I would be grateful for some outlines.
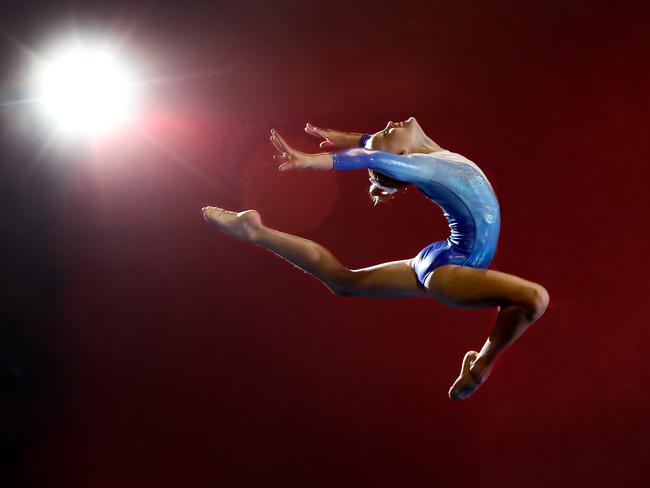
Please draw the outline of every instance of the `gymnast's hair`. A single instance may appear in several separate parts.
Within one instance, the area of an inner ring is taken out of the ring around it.
[[[393,179],[373,169],[368,169],[370,177],[371,185],[369,189],[369,195],[375,206],[379,203],[393,199],[400,188],[406,189],[410,184],[409,182],[405,182]]]

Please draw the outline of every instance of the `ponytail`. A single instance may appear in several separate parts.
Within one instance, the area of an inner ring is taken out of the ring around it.
[[[410,183],[392,179],[381,173],[371,169],[369,169],[370,179],[371,185],[369,189],[369,195],[375,206],[379,203],[393,199],[396,195],[399,188],[404,188],[409,187]]]

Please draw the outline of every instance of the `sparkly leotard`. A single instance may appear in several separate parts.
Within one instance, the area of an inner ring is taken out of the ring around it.
[[[495,192],[482,170],[474,163],[460,154],[445,150],[427,154],[396,155],[392,153],[361,148],[350,148],[333,153],[333,170],[337,171],[370,168],[396,180],[414,184],[425,196],[441,208],[448,222],[451,233],[445,241],[437,241],[424,248],[412,261],[413,268],[423,286],[429,274],[436,268],[445,264],[455,264],[478,268],[487,268],[492,260],[496,251],[500,228],[500,208]]]

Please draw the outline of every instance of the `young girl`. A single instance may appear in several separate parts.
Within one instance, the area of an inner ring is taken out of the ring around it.
[[[275,130],[271,130],[271,140],[279,152],[274,158],[281,163],[279,170],[307,169],[340,171],[367,168],[370,174],[370,194],[375,204],[394,198],[400,189],[413,185],[442,209],[451,231],[448,239],[429,244],[413,258],[385,263],[361,269],[350,269],[341,264],[329,251],[317,243],[264,226],[257,211],[232,212],[216,207],[204,207],[203,213],[206,220],[222,231],[271,251],[317,278],[334,293],[340,296],[359,296],[381,298],[427,297],[452,307],[463,308],[498,307],[498,316],[492,331],[480,351],[468,351],[463,358],[460,374],[449,390],[449,398],[456,400],[467,399],[487,380],[498,356],[544,313],[549,303],[549,293],[541,285],[510,274],[487,269],[496,251],[500,227],[500,214],[498,201],[490,183],[479,167],[464,156],[442,148],[426,135],[415,118],[411,117],[402,122],[388,122],[385,129],[371,135],[320,129],[309,124],[305,128],[306,133],[324,138],[321,148],[358,146],[330,153],[306,154],[291,148]]]

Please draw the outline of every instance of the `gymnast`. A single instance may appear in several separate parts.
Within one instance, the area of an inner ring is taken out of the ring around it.
[[[428,245],[413,258],[389,262],[360,269],[350,269],[340,263],[332,253],[315,242],[266,227],[256,210],[234,212],[215,207],[203,207],[203,218],[223,232],[271,251],[318,279],[335,294],[343,297],[402,298],[413,297],[432,298],[447,306],[466,309],[498,307],[496,323],[480,351],[468,351],[463,357],[460,374],[447,393],[452,400],[462,400],[470,397],[489,377],[498,357],[546,311],[550,295],[541,284],[488,268],[496,251],[500,228],[500,212],[498,200],[486,176],[476,164],[461,155],[442,148],[426,135],[416,119],[411,117],[402,122],[389,122],[384,129],[373,134],[354,133],[318,128],[308,123],[304,129],[308,134],[324,139],[320,144],[322,149],[345,148],[331,152],[308,154],[293,149],[275,130],[271,131],[271,141],[280,153],[273,158],[280,163],[279,171],[302,169],[342,171],[367,168],[370,176],[370,196],[375,204],[394,198],[397,193],[413,185],[443,210],[451,231],[448,238]]]

